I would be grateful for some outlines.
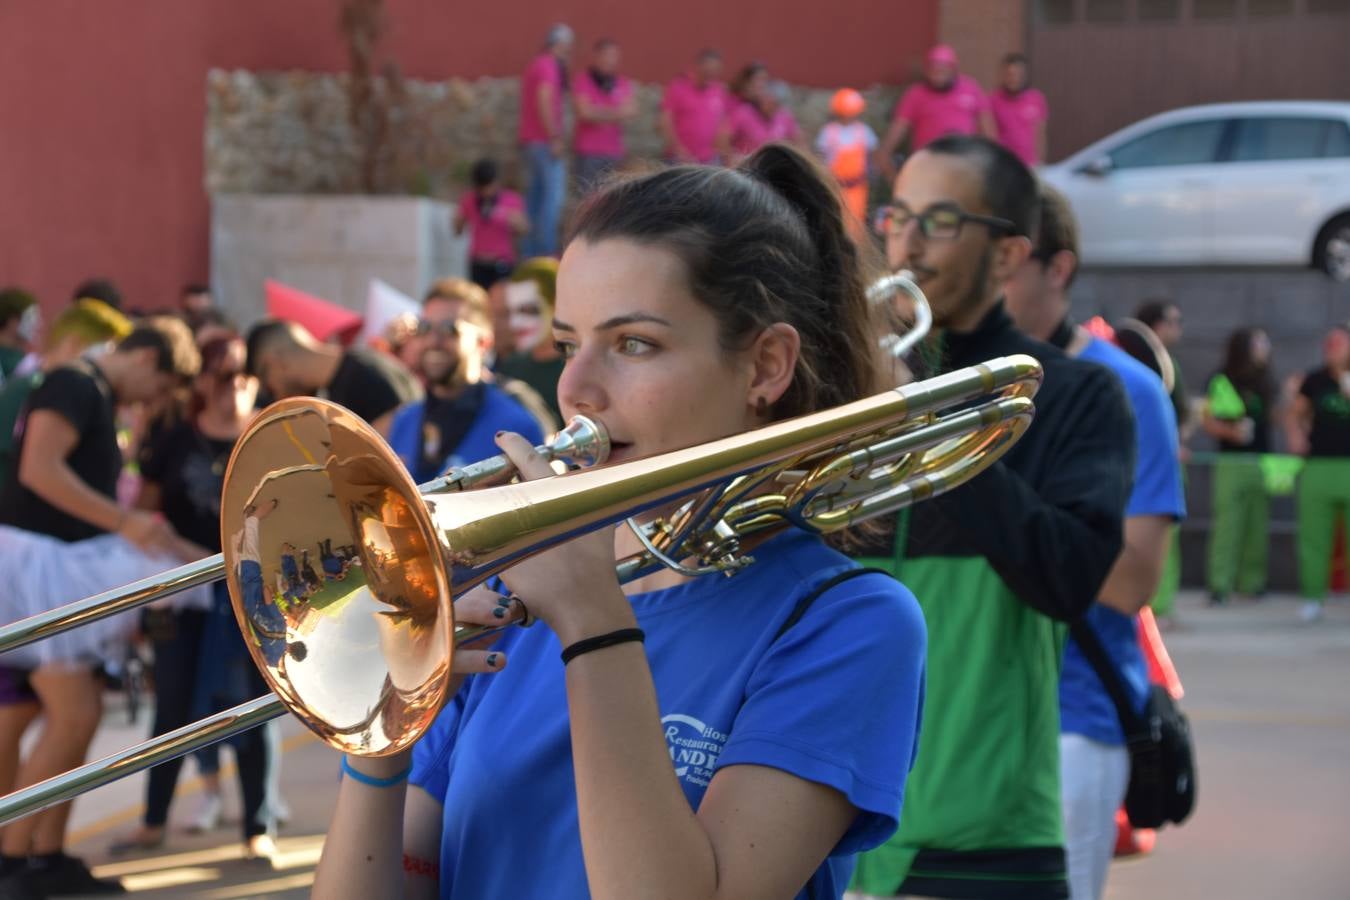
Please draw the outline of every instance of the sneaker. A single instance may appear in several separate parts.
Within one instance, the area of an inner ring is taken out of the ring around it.
[[[1300,610],[1300,618],[1303,623],[1312,623],[1320,620],[1323,616],[1323,604],[1315,601],[1308,601],[1303,604]]]
[[[127,893],[126,889],[118,879],[97,879],[82,860],[62,853],[51,857],[30,858],[29,878],[42,896],[50,897],[70,895],[109,895]]]
[[[266,833],[247,838],[244,849],[244,859],[250,861],[264,862],[270,864],[274,856],[278,855],[278,849],[272,837]]]
[[[223,802],[220,794],[207,792],[203,795],[200,805],[189,826],[188,831],[195,834],[213,831],[221,825],[223,809]]]

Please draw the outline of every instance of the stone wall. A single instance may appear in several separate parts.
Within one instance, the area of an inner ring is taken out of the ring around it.
[[[205,144],[205,181],[209,194],[352,193],[358,190],[360,162],[348,118],[347,76],[304,72],[269,73],[214,70],[208,74]],[[466,182],[473,160],[490,155],[501,163],[507,183],[521,184],[515,132],[520,101],[517,78],[483,78],[476,80],[378,82],[376,89],[389,111],[389,139],[379,159],[378,192],[452,198]],[[638,84],[639,115],[626,127],[629,154],[640,159],[660,156],[659,115],[661,85]],[[791,105],[808,139],[827,121],[831,90],[793,87]],[[880,136],[901,88],[876,85],[863,92],[868,101],[867,119]]]

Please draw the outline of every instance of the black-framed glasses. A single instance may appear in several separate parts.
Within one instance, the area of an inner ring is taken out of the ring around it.
[[[456,320],[434,321],[419,319],[415,333],[419,336],[426,336],[434,334],[440,336],[454,338],[459,336],[459,326]]]
[[[1017,229],[1014,223],[1005,218],[968,213],[955,204],[944,203],[934,204],[921,213],[915,213],[902,203],[896,202],[878,207],[873,227],[882,236],[900,236],[906,226],[911,220],[917,223],[920,233],[925,239],[948,240],[957,238],[966,222],[982,224],[997,232],[1016,233]]]

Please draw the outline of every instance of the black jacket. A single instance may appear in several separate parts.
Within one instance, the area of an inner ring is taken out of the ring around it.
[[[1123,544],[1123,519],[1133,480],[1135,445],[1133,416],[1124,390],[1115,375],[1102,366],[1069,357],[1062,351],[1017,331],[1000,303],[971,333],[945,333],[941,371],[949,371],[1015,353],[1027,353],[1043,363],[1044,383],[1035,398],[1036,417],[1024,436],[1004,457],[962,487],[912,508],[903,557],[909,559],[937,556],[984,557],[1021,601],[1049,617],[1067,621],[1081,616],[1094,601]]]

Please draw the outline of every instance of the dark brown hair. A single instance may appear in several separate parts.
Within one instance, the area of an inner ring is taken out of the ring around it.
[[[1234,330],[1228,339],[1223,365],[1221,371],[1237,389],[1258,393],[1266,410],[1270,409],[1275,391],[1272,377],[1269,371],[1268,362],[1257,361],[1252,354],[1252,344],[1256,335],[1263,332],[1258,328],[1245,327]]]
[[[836,190],[814,161],[786,145],[769,144],[734,169],[700,166],[678,166],[613,182],[591,196],[578,212],[568,240],[624,239],[669,250],[683,262],[691,293],[719,319],[721,346],[730,353],[746,348],[766,326],[779,322],[791,324],[801,336],[801,350],[792,384],[769,412],[777,420],[835,406],[870,395],[881,387],[876,316],[866,297],[863,266],[858,249],[847,234]]]
[[[196,376],[200,368],[201,358],[190,329],[181,319],[166,315],[154,315],[137,321],[131,333],[117,345],[118,352],[147,348],[154,350],[156,354],[156,367],[158,371],[175,375],[183,381]]]
[[[1067,279],[1065,287],[1071,286],[1077,274],[1079,249],[1077,222],[1069,202],[1063,194],[1043,181],[1040,188],[1039,224],[1030,257],[1044,268],[1060,251],[1068,251],[1074,254],[1074,267]]]

